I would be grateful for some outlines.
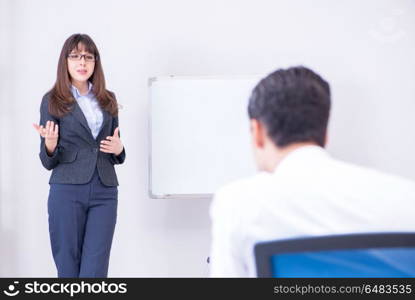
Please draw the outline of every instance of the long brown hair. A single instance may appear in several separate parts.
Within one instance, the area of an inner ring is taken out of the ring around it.
[[[67,58],[70,53],[81,45],[85,47],[85,50],[95,56],[95,64],[94,71],[89,80],[93,85],[93,92],[101,108],[107,111],[114,116],[118,116],[118,105],[114,94],[106,89],[105,84],[105,79],[98,49],[92,39],[86,34],[72,34],[65,42],[61,51],[58,64],[57,74],[57,78],[53,87],[50,91],[49,110],[50,114],[58,117],[62,117],[70,111],[75,100],[71,92],[71,79],[68,71]]]

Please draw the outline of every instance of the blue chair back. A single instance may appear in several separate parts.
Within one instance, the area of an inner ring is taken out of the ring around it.
[[[415,233],[368,233],[362,234],[336,235],[272,241],[259,243],[254,248],[258,277],[288,278],[292,277],[303,278],[316,278],[321,277],[330,278],[371,277],[415,277]]]

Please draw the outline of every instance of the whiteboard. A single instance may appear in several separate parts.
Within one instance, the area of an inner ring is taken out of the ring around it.
[[[201,77],[171,76],[150,78],[149,83],[150,114],[149,187],[149,193],[151,198],[181,198],[185,197],[198,198],[210,197],[220,186],[236,179],[254,174],[256,170],[253,157],[249,127],[249,120],[247,112],[247,104],[252,90],[261,77],[257,76],[220,77]]]
[[[264,75],[258,76],[220,77],[185,77],[168,76],[149,79],[150,120],[149,129],[149,195],[153,198],[208,198],[221,186],[236,179],[252,175],[256,172],[250,139],[247,105],[251,90]],[[330,154],[339,159],[409,178],[415,179],[413,151],[415,147],[415,139],[411,138],[415,124],[413,113],[415,109],[415,88],[411,82],[413,69],[411,64],[400,64],[400,71],[404,75],[391,78],[389,70],[375,75],[376,69],[365,69],[364,74],[349,74],[350,72],[329,72],[328,76],[323,73],[323,78],[328,78],[332,92],[332,107],[328,130],[329,134],[327,149]],[[365,76],[376,80],[363,80]]]

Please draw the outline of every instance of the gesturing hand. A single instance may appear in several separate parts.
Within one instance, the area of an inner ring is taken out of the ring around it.
[[[122,152],[124,147],[120,139],[119,134],[119,129],[118,127],[114,130],[114,134],[115,135],[106,137],[106,139],[101,141],[100,150],[102,152],[115,154],[117,157]]]
[[[44,139],[45,137],[45,145],[49,153],[49,154],[53,152],[54,152],[58,142],[59,132],[59,126],[52,121],[47,121],[44,129],[43,125],[40,125],[33,123],[33,126]]]

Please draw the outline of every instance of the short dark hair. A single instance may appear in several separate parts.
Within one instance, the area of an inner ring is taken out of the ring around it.
[[[269,136],[276,146],[283,147],[298,142],[313,142],[320,146],[324,147],[331,103],[330,96],[330,88],[328,83],[321,77],[310,69],[301,66],[284,69],[279,69],[270,74],[259,82],[254,89],[250,98],[248,108],[248,112],[250,119],[255,119],[262,123],[265,127]]]

